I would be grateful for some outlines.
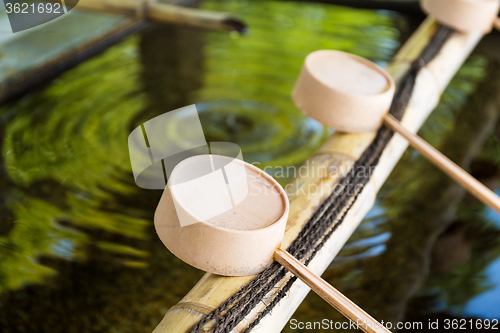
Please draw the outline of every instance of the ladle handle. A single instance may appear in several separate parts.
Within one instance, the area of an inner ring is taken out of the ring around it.
[[[444,172],[478,199],[493,209],[500,213],[500,197],[461,168],[448,158],[417,135],[411,132],[401,125],[401,123],[391,115],[389,114],[384,117],[385,124],[405,138],[409,142],[411,146]]]
[[[367,313],[320,277],[315,274],[299,261],[287,252],[278,247],[274,254],[274,259],[301,280],[322,298],[346,317],[355,323],[359,328],[368,333],[392,333],[384,327]]]
[[[500,18],[497,18],[494,22],[494,26],[496,29],[500,31]]]

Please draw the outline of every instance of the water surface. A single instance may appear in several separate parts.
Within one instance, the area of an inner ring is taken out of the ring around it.
[[[338,49],[366,57],[384,66],[410,32],[405,18],[392,12],[359,10],[315,4],[240,0],[231,2],[205,1],[202,7],[239,13],[252,28],[248,36],[157,25],[128,39],[16,101],[0,107],[0,185],[0,331],[9,332],[151,332],[167,310],[185,295],[203,273],[179,261],[164,248],[153,229],[152,218],[161,192],[139,189],[133,182],[127,147],[127,135],[141,123],[165,112],[194,103],[198,104],[207,141],[226,141],[240,144],[245,159],[264,167],[299,165],[319,148],[329,132],[318,123],[303,116],[292,103],[290,94],[305,55],[317,49]],[[408,151],[387,183],[371,213],[324,277],[380,320],[425,320],[436,317],[498,317],[500,293],[497,276],[500,253],[498,216],[475,201],[415,153]],[[441,104],[420,133],[495,189],[498,178],[497,97],[499,89],[498,61],[484,51],[469,60],[443,97]],[[337,313],[311,294],[293,317],[300,320],[329,319],[342,320]],[[286,185],[287,175],[279,175],[276,180]]]

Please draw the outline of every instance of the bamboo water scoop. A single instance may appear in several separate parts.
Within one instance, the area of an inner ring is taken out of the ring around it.
[[[421,6],[423,11],[433,17],[442,24],[450,27],[462,32],[470,32],[479,31],[483,33],[488,33],[494,28],[500,30],[500,20],[498,14],[500,7],[500,0],[421,0]]]
[[[295,275],[320,296],[365,332],[374,333],[390,332],[364,311],[288,253],[279,247],[283,239],[289,211],[288,197],[282,187],[271,177],[261,170],[240,160],[218,155],[200,155],[183,160],[174,168],[155,214],[155,227],[160,238],[166,247],[179,258],[193,266],[211,273],[229,276],[242,276],[258,274],[268,267],[274,259]]]
[[[500,213],[500,197],[477,180],[425,141],[402,126],[388,111],[395,93],[395,83],[391,76],[381,68],[368,60],[346,53],[338,51],[323,50],[314,52],[307,57],[293,93],[293,98],[297,106],[307,115],[319,121],[325,125],[343,132],[367,132],[377,130],[383,123],[408,140],[411,146],[481,201]]]

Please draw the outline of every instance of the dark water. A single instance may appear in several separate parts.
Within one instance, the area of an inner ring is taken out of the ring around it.
[[[203,273],[179,261],[160,244],[152,226],[152,216],[161,192],[138,189],[133,182],[127,147],[127,135],[142,122],[168,111],[197,102],[202,108],[201,118],[207,141],[227,141],[239,144],[247,161],[260,162],[260,167],[299,165],[321,145],[329,131],[300,114],[289,96],[305,55],[315,50],[329,48],[352,52],[382,64],[387,63],[411,31],[409,19],[391,12],[357,10],[313,4],[241,1],[222,2],[206,1],[203,7],[240,13],[252,28],[248,36],[174,27],[153,27],[126,40],[97,57],[68,72],[42,89],[0,108],[0,186],[0,332],[151,332],[166,311],[190,290]],[[448,318],[500,318],[500,218],[468,195],[415,153],[408,151],[383,189],[375,207],[324,276],[379,320],[423,321]],[[493,188],[498,188],[499,144],[498,114],[500,85],[500,59],[493,46],[500,38],[493,36],[486,40],[457,75],[420,134]],[[342,318],[315,295],[309,295],[293,317],[302,321]],[[277,179],[284,185],[287,177]]]

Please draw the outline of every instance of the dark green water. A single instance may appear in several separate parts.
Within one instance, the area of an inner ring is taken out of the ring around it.
[[[201,118],[207,141],[227,141],[239,144],[247,161],[260,163],[260,167],[298,165],[314,153],[329,133],[321,125],[302,116],[289,96],[305,55],[317,49],[338,49],[364,56],[382,65],[389,61],[411,31],[407,18],[390,12],[358,10],[312,4],[240,1],[223,2],[205,1],[203,7],[240,13],[252,28],[247,36],[173,27],[154,27],[134,36],[61,76],[43,88],[0,108],[0,200],[0,332],[151,332],[166,311],[190,290],[203,273],[179,261],[162,246],[152,226],[152,215],[162,192],[143,190],[134,185],[128,153],[127,136],[138,124],[165,112],[197,102],[202,108]],[[500,217],[475,201],[414,152],[408,151],[383,189],[376,206],[325,275],[328,280],[379,320],[423,321],[448,318],[500,318]],[[422,129],[420,134],[493,188],[498,188],[499,144],[498,109],[500,105],[500,58],[493,48],[500,38],[491,36],[467,62],[443,96],[441,104]],[[310,294],[293,318],[304,321],[342,318],[317,297]],[[287,178],[278,178],[285,185]]]

